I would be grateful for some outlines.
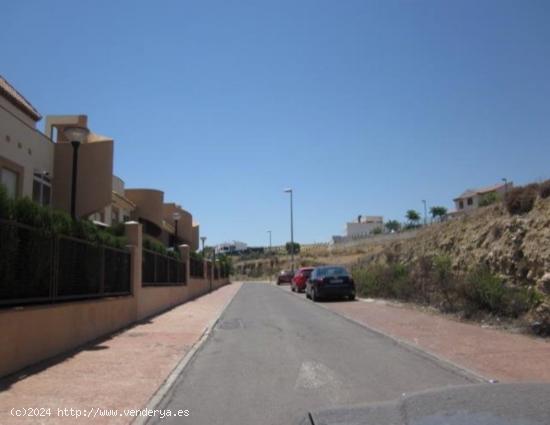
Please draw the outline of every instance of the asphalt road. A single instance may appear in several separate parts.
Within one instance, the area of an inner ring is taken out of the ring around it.
[[[208,425],[271,425],[294,424],[309,411],[358,404],[397,399],[405,393],[439,387],[472,383],[473,379],[442,362],[437,361],[345,319],[309,301],[270,285],[248,283],[243,285],[224,313],[210,336],[183,371],[157,408],[162,409],[188,409],[191,415],[186,418],[153,420],[149,423]]]

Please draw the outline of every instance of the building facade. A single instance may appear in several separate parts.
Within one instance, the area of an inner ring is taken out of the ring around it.
[[[84,115],[59,115],[46,117],[44,133],[37,129],[37,124],[42,118],[39,111],[0,75],[0,183],[5,186],[9,196],[14,198],[27,197],[43,205],[69,212],[71,202],[73,147],[63,134],[66,127],[77,126],[89,129],[88,117]],[[76,192],[76,217],[90,220],[98,225],[107,227],[130,220],[142,222],[145,234],[167,245],[188,244],[193,251],[199,248],[199,224],[194,222],[191,214],[176,203],[165,203],[163,191],[155,189],[126,189],[124,181],[120,177],[113,175],[114,151],[115,142],[113,138],[90,131],[79,147]],[[178,214],[177,227],[174,219],[174,212]]]
[[[5,187],[10,197],[28,197],[44,205],[51,205],[54,149],[54,142],[37,129],[37,123],[43,118],[34,107],[0,75],[0,181]]]
[[[505,182],[507,183],[498,184],[486,187],[475,189],[468,189],[456,198],[454,200],[456,211],[466,211],[478,208],[483,205],[483,200],[488,198],[490,196],[495,196],[498,198],[503,198],[508,190],[510,190],[513,186],[513,182]]]
[[[381,216],[363,216],[359,215],[356,221],[346,223],[346,237],[349,238],[366,237],[373,233],[376,229],[380,229],[382,232],[384,228],[383,217]]]

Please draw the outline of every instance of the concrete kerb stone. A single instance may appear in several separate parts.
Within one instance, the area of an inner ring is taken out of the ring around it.
[[[494,383],[499,381],[484,376],[477,372],[455,363],[430,351],[414,346],[408,342],[376,328],[371,327],[363,323],[357,321],[330,309],[322,304],[315,303],[315,305],[347,321],[370,331],[380,336],[391,340],[403,348],[415,354],[430,360],[439,366],[465,377],[475,383]],[[294,296],[304,302],[311,303],[309,300],[302,297],[298,294],[292,292],[286,291],[282,288],[279,288],[290,296]]]
[[[201,336],[193,345],[177,364],[167,377],[163,383],[153,395],[147,404],[143,409],[153,410],[160,404],[172,388],[178,377],[204,344],[210,335],[223,314],[236,297],[241,289],[242,285],[237,291],[224,305],[220,310],[219,314],[215,317],[205,329]],[[132,421],[132,425],[145,425],[149,421],[149,417],[139,416]]]

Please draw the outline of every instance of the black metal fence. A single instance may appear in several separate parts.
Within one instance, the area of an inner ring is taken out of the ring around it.
[[[223,278],[228,278],[230,273],[229,265],[225,264],[221,263],[223,264],[220,264],[220,277]]]
[[[101,246],[82,240],[65,236],[47,234],[39,229],[11,221],[0,220],[0,306],[9,306],[111,296],[131,294],[130,273],[130,253],[124,250]]]
[[[207,279],[211,279],[212,277],[212,263],[211,261],[207,261],[206,264],[206,271]]]
[[[214,265],[214,279],[219,279],[219,267],[218,265]]]
[[[203,260],[196,259],[194,258],[190,258],[190,273],[191,277],[199,278],[203,278],[204,276],[204,264]]]
[[[172,257],[166,256],[150,250],[143,249],[142,270],[142,286],[161,286],[184,285],[186,284],[186,264]]]

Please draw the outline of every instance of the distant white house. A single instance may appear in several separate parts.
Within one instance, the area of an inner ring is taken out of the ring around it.
[[[228,241],[230,242],[225,242],[216,246],[215,249],[215,253],[218,254],[230,254],[245,251],[248,247],[246,243],[237,241]]]
[[[356,221],[346,223],[346,237],[349,238],[363,237],[371,235],[376,229],[384,230],[383,216],[363,216],[359,215]]]
[[[493,193],[500,197],[504,196],[507,190],[510,190],[513,186],[513,182],[507,182],[486,187],[474,189],[468,189],[456,198],[454,200],[456,211],[468,211],[479,207],[482,200],[489,195]]]

